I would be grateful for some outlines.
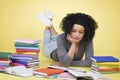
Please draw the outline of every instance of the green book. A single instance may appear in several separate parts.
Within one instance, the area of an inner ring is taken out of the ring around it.
[[[10,52],[0,52],[0,58],[9,58],[11,54]]]
[[[16,41],[15,46],[20,46],[24,47],[22,46],[27,47],[39,47],[39,44],[35,43],[37,44],[33,44],[21,43],[17,42]]]

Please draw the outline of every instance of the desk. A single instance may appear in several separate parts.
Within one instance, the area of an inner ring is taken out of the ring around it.
[[[11,75],[0,73],[0,80],[58,80],[56,79],[51,79],[41,78],[33,76],[32,77],[24,78],[12,75]],[[53,61],[43,56],[40,58],[40,68],[42,68],[46,67],[51,64],[53,63]],[[113,80],[120,80],[120,73],[113,73],[111,74],[104,74],[104,75],[109,77]],[[81,69],[88,70],[88,68],[78,67]]]

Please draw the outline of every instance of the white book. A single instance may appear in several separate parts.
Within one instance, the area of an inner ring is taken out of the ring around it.
[[[65,71],[69,71],[70,70],[75,71],[79,72],[77,71],[85,73],[86,71],[87,70],[83,70],[74,68],[70,68],[57,66],[48,66],[48,68],[52,68],[61,69]]]
[[[28,39],[17,39],[15,40],[14,41],[14,42],[25,43],[29,44],[33,44],[40,43],[40,40]]]
[[[5,69],[6,73],[13,75],[14,75],[22,77],[28,77],[33,76],[33,69],[31,68],[27,68],[23,66],[13,66],[15,67],[10,67]]]
[[[91,76],[94,80],[112,80],[112,79],[98,72],[87,72],[87,74]]]
[[[68,72],[72,74],[74,76],[78,78],[81,77],[88,78],[92,78],[94,80],[113,80],[108,77],[98,72],[91,72],[93,71],[84,73],[82,72],[72,70],[68,70]]]

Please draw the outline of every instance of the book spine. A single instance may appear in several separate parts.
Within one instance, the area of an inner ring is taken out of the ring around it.
[[[7,52],[0,52],[0,58],[7,58],[8,59],[10,57],[11,53]]]
[[[98,62],[93,58],[91,56],[91,60],[93,60],[94,62]]]

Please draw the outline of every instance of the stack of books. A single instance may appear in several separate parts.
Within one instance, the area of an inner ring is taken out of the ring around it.
[[[25,52],[34,52],[39,53],[40,51],[39,47],[40,48],[39,42],[40,44],[40,40],[36,40],[28,39],[16,39],[18,40],[14,40],[15,44],[16,53],[17,51],[18,53]]]
[[[11,61],[10,62],[9,58],[11,54],[10,52],[0,52],[0,71],[4,71],[5,68],[9,67],[9,65]]]
[[[112,56],[95,56],[91,57],[91,58],[93,62],[92,63],[91,70],[94,71],[100,72],[103,73],[112,73],[119,72],[120,70],[120,63],[118,59]]]
[[[12,54],[11,57],[12,63],[10,64],[15,66],[18,65],[23,65],[27,67],[34,68],[39,67],[39,61],[40,63],[39,59],[40,45],[40,40],[25,39],[16,39],[18,40],[14,40],[15,45],[16,53]]]
[[[35,68],[39,66],[39,62],[40,62],[38,57],[36,55],[30,54],[21,54],[15,53],[11,55],[11,61],[12,59],[11,65],[14,66],[18,66],[22,65],[30,68]]]

